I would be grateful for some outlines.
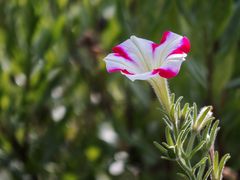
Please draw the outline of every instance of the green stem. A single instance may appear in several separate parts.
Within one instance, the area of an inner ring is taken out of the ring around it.
[[[149,81],[154,90],[155,94],[157,95],[158,99],[163,107],[163,108],[169,115],[171,107],[170,94],[167,81],[166,79],[159,77],[155,77],[150,80]]]
[[[188,176],[190,180],[196,180],[196,178],[191,169],[191,168],[186,165],[186,163],[183,163],[180,159],[183,157],[179,157],[179,159],[177,161],[181,168],[185,171]]]

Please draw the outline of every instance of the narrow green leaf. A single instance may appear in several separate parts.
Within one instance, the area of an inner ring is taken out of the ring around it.
[[[175,104],[175,108],[177,111],[177,106],[179,106],[181,102],[181,101],[183,98],[183,96],[180,96],[177,100]]]
[[[183,108],[182,111],[182,115],[184,119],[186,119],[186,115],[189,110],[189,103],[186,103]]]
[[[190,118],[192,111],[193,113],[193,107],[189,108],[189,110],[187,112],[185,116],[185,119],[189,119],[189,116]],[[191,119],[193,119],[192,116]]]
[[[164,117],[162,118],[166,125],[171,129],[172,127],[172,123],[168,118]]]
[[[170,113],[170,117],[174,123],[175,119],[175,105],[173,104],[171,106]]]
[[[168,157],[174,159],[176,158],[175,151],[175,147],[174,146],[170,146],[164,142],[162,142],[162,145],[166,147],[168,150]]]
[[[223,170],[225,165],[228,160],[228,158],[229,160],[231,156],[229,155],[231,154],[226,154],[221,158],[221,162],[220,160],[218,171],[219,171],[219,177],[223,176],[222,175]]]
[[[209,121],[209,122],[205,127],[202,133],[201,138],[201,139],[207,141],[205,142],[209,142],[209,137],[210,139],[209,132],[211,127],[211,123],[213,123]]]
[[[177,113],[178,117],[179,120],[181,117],[181,109],[180,104],[179,102],[176,108]]]
[[[216,178],[217,178],[219,174],[219,171],[218,166],[219,168],[218,164],[219,156],[217,151],[216,150],[214,154],[213,165],[213,173]]]
[[[203,178],[203,174],[206,167],[206,163],[205,163],[201,165],[200,165],[199,169],[197,173],[197,178],[198,180],[202,180]],[[206,156],[207,159],[206,160],[209,158],[207,157]]]
[[[203,178],[203,180],[207,180],[210,175],[212,171],[212,167],[210,167],[206,173]]]
[[[208,143],[207,148],[210,148],[213,143],[214,143],[217,133],[220,128],[218,128],[219,120],[218,120],[216,121],[215,121],[210,131],[210,138]]]
[[[207,107],[203,107],[206,109],[202,112],[204,113],[199,113],[202,115],[200,117],[196,117],[198,118],[196,123],[198,124],[196,125],[197,127],[201,125],[203,121],[206,117],[209,112],[211,111],[212,107],[213,106],[209,106]]]
[[[190,120],[186,120],[185,125],[184,123],[181,129],[182,130],[189,128],[192,126],[192,121]]]
[[[191,130],[190,128],[186,129],[185,129],[183,134],[182,135],[181,140],[182,146],[184,144],[187,138],[189,133]]]
[[[189,179],[188,176],[182,173],[177,173],[177,175],[181,178],[185,180],[188,180]]]
[[[185,132],[185,130],[181,130],[177,138],[177,140],[176,144],[179,149],[183,148],[182,147],[182,138]]]
[[[196,103],[193,103],[193,121],[195,122],[197,118],[197,112],[198,114],[197,107]]]
[[[170,99],[172,104],[176,103],[175,102],[175,95],[176,94],[172,93]]]
[[[202,141],[193,149],[189,155],[189,159],[191,159],[200,149],[201,151],[201,149],[204,145],[206,142],[207,141],[202,140],[204,141]]]
[[[194,164],[193,171],[194,171],[202,165],[205,164],[208,158],[209,157],[206,157],[202,158],[195,166]]]
[[[201,127],[205,127],[207,124],[211,124],[211,123],[215,118],[216,117],[211,117],[207,119],[201,124]]]
[[[174,147],[175,146],[171,146],[164,142],[162,142],[163,147],[164,145],[169,151],[169,149],[173,149]]]
[[[165,129],[166,142],[167,140],[168,145],[173,146],[174,146],[174,144],[171,133],[170,129],[167,125]]]
[[[161,159],[163,159],[171,161],[175,161],[175,159],[169,157],[163,156],[161,156]]]
[[[167,148],[166,150],[162,145],[155,141],[153,143],[160,151],[162,153],[165,155],[169,155],[168,154]]]

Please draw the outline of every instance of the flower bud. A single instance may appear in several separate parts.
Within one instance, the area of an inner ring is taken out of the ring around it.
[[[200,111],[200,112],[196,118],[195,120],[194,118],[193,129],[193,130],[198,132],[202,130],[206,125],[214,119],[215,118],[211,115],[213,114],[212,110],[212,106],[207,106],[203,107]]]

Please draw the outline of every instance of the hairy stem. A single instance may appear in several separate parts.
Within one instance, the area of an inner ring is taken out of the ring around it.
[[[154,91],[158,98],[165,111],[168,113],[170,112],[171,105],[170,98],[170,92],[168,86],[167,80],[158,76],[158,77],[153,78],[150,80],[149,81],[154,90]]]

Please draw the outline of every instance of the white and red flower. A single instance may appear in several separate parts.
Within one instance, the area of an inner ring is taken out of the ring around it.
[[[104,60],[106,63],[107,71],[111,73],[114,72],[120,72],[131,80],[147,80],[154,77],[159,75],[164,78],[172,78],[178,74],[182,63],[186,59],[187,54],[190,50],[190,42],[187,37],[178,35],[178,34],[168,31],[163,34],[160,44],[155,43],[151,41],[136,37],[137,36],[132,36],[127,40],[113,48],[113,53],[111,53],[104,58]]]

